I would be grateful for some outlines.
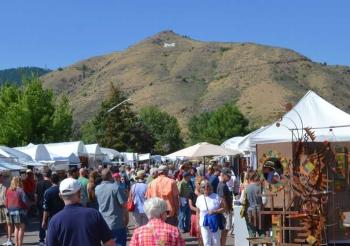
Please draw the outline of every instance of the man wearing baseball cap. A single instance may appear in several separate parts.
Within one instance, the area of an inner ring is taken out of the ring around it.
[[[228,231],[232,229],[232,222],[233,212],[232,214],[233,206],[233,199],[232,192],[230,192],[228,187],[226,183],[230,180],[232,175],[232,171],[228,168],[224,167],[221,171],[220,177],[220,181],[217,188],[217,193],[223,201],[224,205],[225,211],[223,214],[225,218],[225,227],[221,232],[221,245],[226,245],[226,242]]]
[[[93,246],[101,245],[101,241],[106,246],[114,246],[115,242],[113,239],[112,234],[101,214],[95,209],[83,207],[80,203],[80,191],[81,187],[79,181],[73,178],[66,178],[61,182],[59,187],[60,195],[65,204],[64,209],[56,214],[51,220],[49,224],[46,244],[49,246],[57,246],[61,245],[70,246],[76,245]]]

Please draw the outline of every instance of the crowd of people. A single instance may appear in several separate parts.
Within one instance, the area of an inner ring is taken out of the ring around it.
[[[157,167],[150,167],[145,165],[135,170],[128,166],[116,166],[104,167],[100,165],[97,169],[72,168],[65,172],[52,172],[48,170],[40,172],[27,171],[24,178],[17,176],[13,177],[9,187],[5,186],[0,172],[0,221],[7,233],[7,242],[3,245],[22,245],[25,227],[29,216],[38,216],[40,221],[39,236],[39,245],[102,245],[126,245],[128,236],[128,225],[131,219],[135,226],[130,242],[130,246],[169,245],[185,245],[182,233],[187,233],[198,239],[199,245],[226,245],[226,240],[229,234],[233,229],[233,207],[234,197],[242,192],[241,201],[245,206],[244,214],[250,234],[255,234],[259,230],[253,222],[254,213],[262,203],[257,174],[253,170],[246,175],[247,179],[240,183],[233,172],[229,163],[224,164],[212,163],[205,168],[204,164],[196,165],[185,163],[176,168],[174,164],[163,164]]]

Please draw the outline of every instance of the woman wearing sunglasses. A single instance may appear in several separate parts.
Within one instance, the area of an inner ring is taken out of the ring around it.
[[[215,193],[213,193],[213,189],[208,180],[203,180],[200,185],[201,195],[197,197],[196,206],[199,211],[199,224],[203,242],[203,246],[209,246],[220,245],[220,231],[219,229],[223,223],[222,218],[223,217],[219,215],[224,212],[224,208],[223,203],[220,197]]]

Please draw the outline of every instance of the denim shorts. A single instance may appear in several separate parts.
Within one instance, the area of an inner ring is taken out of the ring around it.
[[[26,224],[27,222],[27,216],[25,211],[23,210],[15,210],[11,211],[8,211],[7,215],[7,219],[9,224]]]

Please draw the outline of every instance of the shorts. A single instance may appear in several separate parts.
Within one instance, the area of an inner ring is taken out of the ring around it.
[[[23,224],[27,223],[27,216],[25,212],[26,211],[20,210],[15,210],[13,211],[9,211],[7,214],[7,222],[10,224]]]
[[[7,215],[6,217],[7,213],[7,209],[4,207],[0,207],[0,224],[8,223],[7,222]]]
[[[233,213],[231,212],[226,212],[224,213],[223,214],[223,215],[225,219],[225,230],[231,230],[233,227],[232,223],[233,217]]]

